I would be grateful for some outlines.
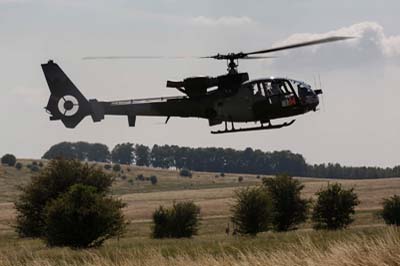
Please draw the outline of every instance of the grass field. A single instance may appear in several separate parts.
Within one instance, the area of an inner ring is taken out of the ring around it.
[[[348,230],[337,232],[318,232],[311,230],[311,223],[305,223],[299,230],[286,233],[265,233],[253,238],[225,236],[225,229],[229,221],[229,211],[234,190],[239,187],[259,184],[262,178],[255,175],[226,174],[223,177],[215,173],[194,173],[192,178],[179,177],[178,171],[124,166],[122,174],[115,174],[116,180],[112,190],[113,194],[127,203],[124,213],[130,222],[126,235],[119,240],[108,240],[104,247],[95,250],[77,251],[66,249],[48,249],[39,240],[18,239],[12,228],[15,215],[12,202],[18,195],[17,187],[29,181],[32,173],[25,167],[20,171],[10,167],[0,166],[0,265],[171,265],[386,265],[400,265],[400,230],[385,226],[377,215],[383,198],[400,192],[400,178],[369,180],[346,180],[342,181],[311,178],[299,178],[305,185],[303,196],[309,198],[330,182],[339,182],[348,187],[354,187],[361,202],[357,209],[353,225]],[[175,201],[192,200],[201,207],[201,216],[202,220],[199,235],[192,239],[178,240],[154,240],[149,238],[152,212],[160,205],[170,205]],[[140,173],[146,177],[157,175],[158,182],[155,186],[148,181],[141,181],[134,179]],[[21,160],[25,166],[32,162],[29,160]],[[243,176],[243,182],[238,181],[238,176]]]

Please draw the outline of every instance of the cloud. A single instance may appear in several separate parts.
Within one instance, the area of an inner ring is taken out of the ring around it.
[[[250,18],[246,16],[235,17],[233,16],[224,16],[216,18],[202,16],[198,16],[191,19],[192,24],[196,25],[207,26],[239,26],[253,24],[256,22]]]
[[[293,34],[284,40],[274,44],[273,46],[277,46],[335,36],[354,36],[356,39],[333,43],[301,48],[294,50],[289,50],[279,59],[272,64],[279,67],[290,67],[290,65],[316,66],[330,68],[352,66],[363,65],[371,63],[375,64],[379,64],[389,60],[395,60],[400,58],[400,35],[390,36],[386,35],[382,26],[375,22],[362,22],[350,26],[341,28],[336,30],[323,33],[305,33]]]

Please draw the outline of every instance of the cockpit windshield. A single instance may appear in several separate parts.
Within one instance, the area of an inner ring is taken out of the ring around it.
[[[290,95],[294,94],[294,92],[289,80],[283,79],[267,79],[265,80],[261,80],[255,81],[249,84],[250,85],[250,89],[253,95],[258,96],[269,97],[283,95]]]
[[[309,95],[313,95],[314,93],[310,85],[303,82],[294,80],[290,80],[290,81],[297,90],[299,97],[302,98]]]

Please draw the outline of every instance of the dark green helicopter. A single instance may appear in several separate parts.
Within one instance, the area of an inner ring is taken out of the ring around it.
[[[219,54],[202,58],[208,58],[227,61],[228,73],[217,77],[193,77],[187,78],[182,81],[167,81],[167,87],[176,88],[186,96],[167,97],[114,101],[99,101],[95,99],[87,100],[58,65],[51,60],[48,63],[41,65],[51,92],[51,96],[45,109],[51,114],[50,120],[61,120],[67,128],[74,128],[87,116],[91,116],[94,122],[98,122],[104,119],[105,115],[112,115],[127,116],[129,125],[134,128],[137,116],[161,116],[166,117],[166,123],[172,117],[192,117],[208,119],[210,127],[224,123],[224,129],[210,132],[216,134],[234,132],[282,128],[293,124],[295,120],[276,125],[270,124],[273,119],[289,117],[315,111],[319,103],[318,95],[322,94],[322,90],[313,90],[310,85],[303,82],[285,78],[264,78],[250,81],[248,73],[239,73],[237,69],[239,59],[257,59],[269,57],[255,55],[312,45],[349,39],[353,37],[341,37],[337,36],[247,53],[242,52],[238,53]],[[255,122],[260,124],[256,127],[234,128],[234,122]],[[144,56],[112,57],[87,57],[87,59],[148,58]],[[232,124],[229,129],[227,123]]]

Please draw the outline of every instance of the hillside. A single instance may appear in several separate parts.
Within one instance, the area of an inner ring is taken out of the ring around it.
[[[0,253],[0,266],[19,265],[38,265],[44,263],[48,265],[60,265],[81,264],[84,260],[87,265],[177,265],[236,265],[235,263],[254,265],[278,265],[297,265],[302,261],[314,262],[316,266],[326,259],[341,265],[355,258],[360,261],[375,260],[379,264],[385,262],[393,262],[397,258],[384,253],[388,250],[396,250],[396,236],[400,234],[397,229],[388,229],[376,214],[383,198],[400,192],[400,178],[368,180],[332,180],[312,178],[299,178],[305,185],[303,196],[309,198],[329,182],[339,182],[348,187],[354,187],[359,196],[361,203],[357,208],[355,221],[348,230],[336,232],[318,232],[309,230],[311,224],[305,223],[300,230],[286,233],[262,233],[256,238],[225,236],[225,229],[229,221],[229,213],[234,190],[241,186],[249,186],[261,183],[262,176],[250,175],[227,174],[223,176],[217,173],[192,172],[192,178],[180,177],[178,171],[130,166],[123,166],[120,173],[107,171],[116,178],[112,190],[114,195],[121,198],[128,206],[123,210],[130,223],[124,237],[118,240],[109,240],[102,249],[87,251],[74,251],[67,249],[48,249],[41,241],[18,239],[12,228],[15,215],[12,202],[18,195],[17,186],[25,184],[34,174],[25,165],[32,164],[32,160],[20,160],[25,166],[21,171],[12,167],[0,166]],[[198,236],[193,239],[175,240],[154,240],[149,238],[152,211],[160,205],[168,205],[181,200],[192,200],[201,207],[201,224]],[[158,183],[153,185],[145,178],[153,175],[157,176]],[[374,248],[378,251],[372,255],[365,250]],[[137,175],[143,175],[145,181],[136,180]],[[243,182],[238,181],[239,176],[243,176]],[[243,255],[238,255],[239,250]]]
[[[173,201],[186,200],[192,200],[201,207],[201,214],[204,220],[203,226],[208,228],[208,223],[217,223],[220,228],[214,230],[221,232],[228,221],[230,205],[232,201],[232,196],[235,189],[241,186],[249,186],[261,183],[262,176],[250,175],[228,174],[222,176],[218,173],[193,172],[192,178],[180,177],[178,171],[131,166],[122,166],[122,172],[116,173],[111,170],[106,171],[115,176],[115,182],[112,188],[112,193],[124,200],[127,204],[125,212],[129,220],[135,223],[146,223],[150,220],[153,210],[160,205],[170,205]],[[380,208],[380,204],[383,198],[400,191],[400,178],[365,180],[340,180],[308,178],[298,178],[306,185],[302,195],[307,198],[313,197],[315,193],[329,182],[339,182],[348,187],[354,187],[359,196],[361,203],[357,208],[356,225],[376,224],[382,222],[373,214]],[[14,216],[12,201],[18,196],[17,186],[24,184],[29,181],[33,174],[25,165],[31,164],[33,160],[20,160],[25,166],[21,171],[12,167],[0,166],[0,205],[2,209],[0,216],[0,228],[4,230],[10,230],[10,224]],[[153,175],[157,176],[158,182],[155,186],[147,180],[142,181],[135,179],[139,175],[143,175],[145,179]],[[238,181],[239,176],[243,176],[243,182]],[[143,234],[147,234],[150,228],[146,228]],[[104,166],[98,163],[99,167]],[[46,160],[41,162],[46,164]]]

